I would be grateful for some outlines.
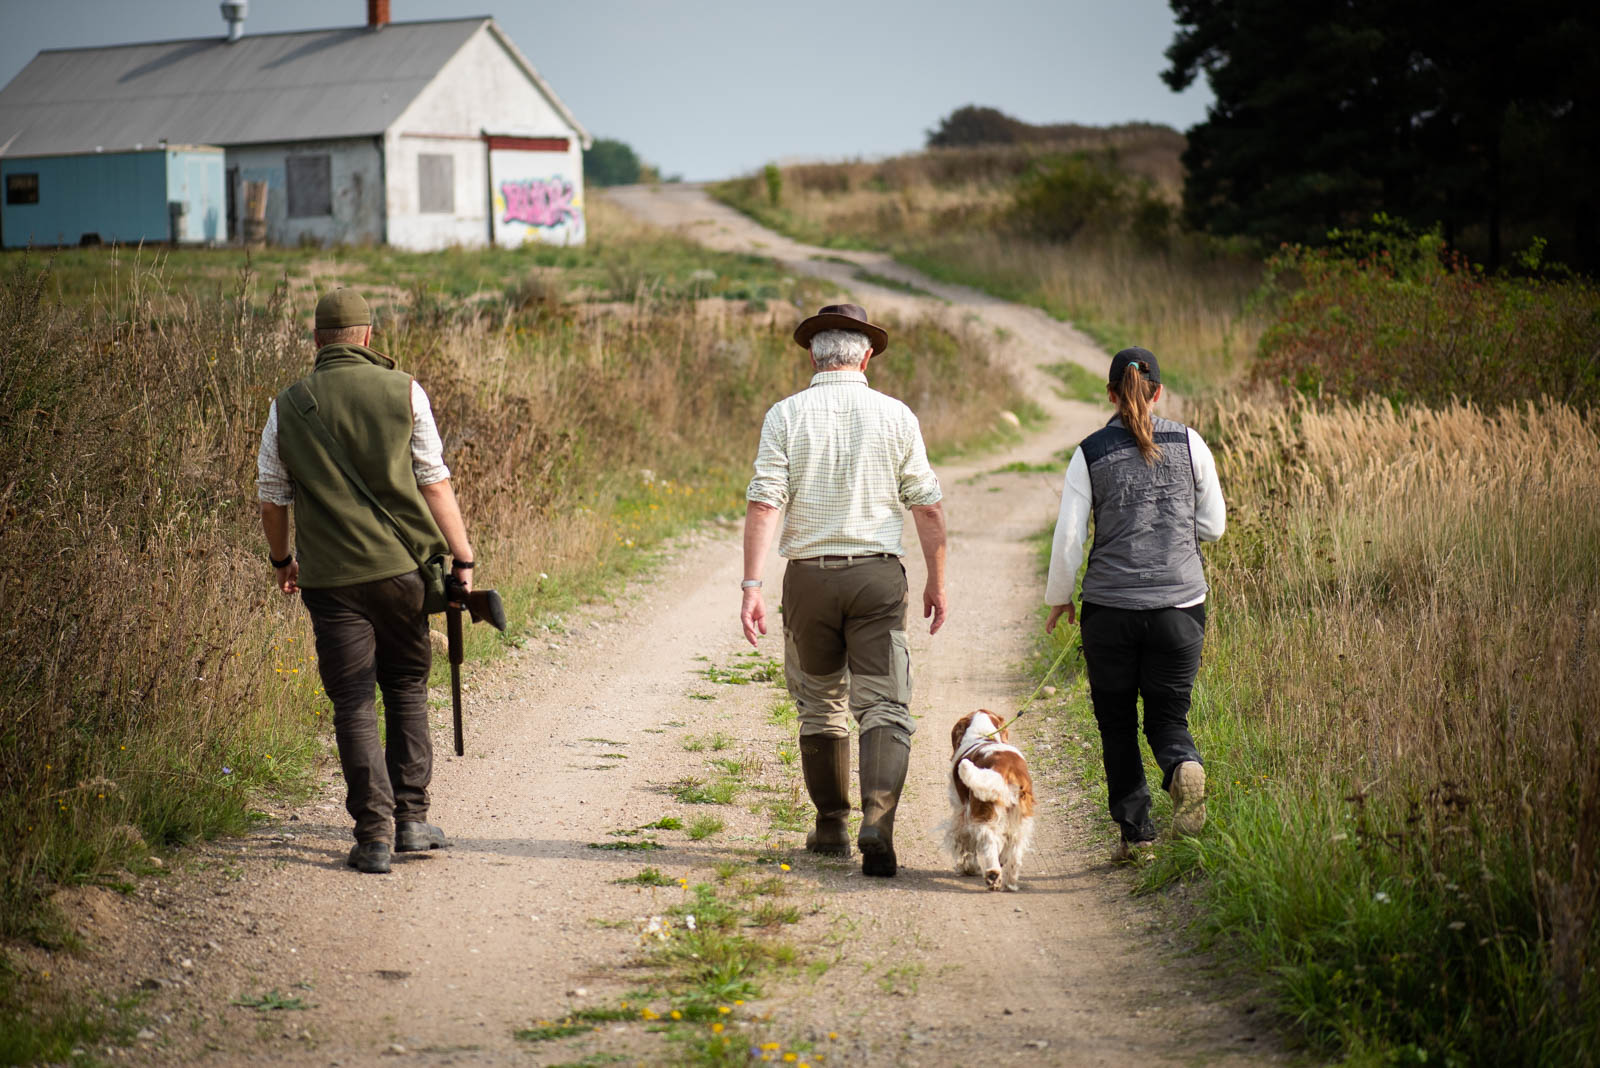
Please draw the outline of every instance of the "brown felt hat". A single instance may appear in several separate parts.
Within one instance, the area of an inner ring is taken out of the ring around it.
[[[868,337],[874,355],[881,355],[888,346],[888,334],[883,328],[869,322],[866,311],[861,306],[853,304],[823,306],[818,313],[801,322],[793,335],[796,343],[809,351],[811,338],[817,333],[825,330],[838,329],[860,332]]]
[[[371,311],[364,298],[353,289],[340,288],[329,292],[318,301],[315,313],[315,330],[329,330],[372,325]]]

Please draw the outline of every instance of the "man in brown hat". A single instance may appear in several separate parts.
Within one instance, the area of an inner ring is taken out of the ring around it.
[[[474,559],[427,396],[411,376],[394,369],[394,360],[370,348],[372,321],[367,302],[354,290],[338,289],[324,296],[315,309],[315,362],[311,374],[279,395],[269,410],[258,459],[258,497],[277,587],[287,596],[299,591],[312,620],[321,679],[334,708],[334,726],[356,841],[348,863],[364,873],[389,872],[391,851],[422,851],[448,845],[441,829],[426,822],[433,758],[426,707],[432,648],[423,607],[424,585],[417,561],[450,549],[455,577],[470,589]],[[387,746],[379,744],[374,686],[383,691]],[[289,506],[293,504],[296,548],[289,548]]]
[[[898,867],[893,845],[894,818],[907,770],[914,722],[910,714],[911,676],[906,630],[907,579],[902,562],[903,505],[912,511],[927,568],[923,610],[935,634],[945,620],[945,524],[939,483],[929,465],[917,418],[902,402],[868,388],[865,367],[888,347],[888,336],[857,304],[827,306],[799,325],[793,338],[809,352],[816,372],[809,388],[774,405],[766,414],[748,495],[741,622],[751,644],[768,631],[761,589],[764,560],[785,507],[779,551],[787,559],[782,588],[786,682],[798,709],[802,768],[818,816],[806,848],[821,854],[849,856],[850,756],[849,715],[860,727],[860,779],[863,819],[857,842],[866,876],[894,877]]]

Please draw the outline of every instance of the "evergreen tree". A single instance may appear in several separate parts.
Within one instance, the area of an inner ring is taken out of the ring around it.
[[[1568,0],[1530,0],[1514,5],[1486,0],[1316,0],[1288,5],[1277,0],[1171,0],[1181,30],[1167,53],[1171,66],[1162,76],[1176,91],[1205,76],[1217,98],[1205,121],[1189,132],[1185,212],[1191,224],[1216,232],[1254,235],[1268,240],[1317,241],[1332,227],[1359,226],[1379,210],[1424,227],[1440,223],[1447,238],[1494,265],[1537,233],[1550,239],[1552,251],[1592,270],[1600,265],[1595,169],[1600,134],[1595,63],[1600,54],[1600,21],[1594,5]]]

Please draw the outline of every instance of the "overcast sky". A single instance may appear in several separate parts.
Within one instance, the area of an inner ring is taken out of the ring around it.
[[[1211,94],[1203,85],[1175,95],[1158,78],[1174,29],[1170,8],[1157,0],[866,0],[802,4],[736,0],[391,0],[394,21],[492,14],[594,136],[621,138],[664,171],[694,180],[733,176],[775,159],[879,156],[922,147],[924,132],[956,107],[970,103],[993,106],[1031,122],[1111,123],[1147,119],[1185,129],[1202,119]],[[14,77],[38,50],[223,34],[218,0],[0,0],[0,85]],[[363,24],[366,0],[250,0],[245,33]]]

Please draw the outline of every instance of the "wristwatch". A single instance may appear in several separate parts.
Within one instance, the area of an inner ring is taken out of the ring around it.
[[[740,586],[742,590],[748,589],[761,588],[763,584],[762,580],[756,579],[746,579],[741,581]]]
[[[286,567],[293,562],[294,558],[293,549],[282,560],[272,559],[269,552],[269,562],[274,569],[281,569]]]

